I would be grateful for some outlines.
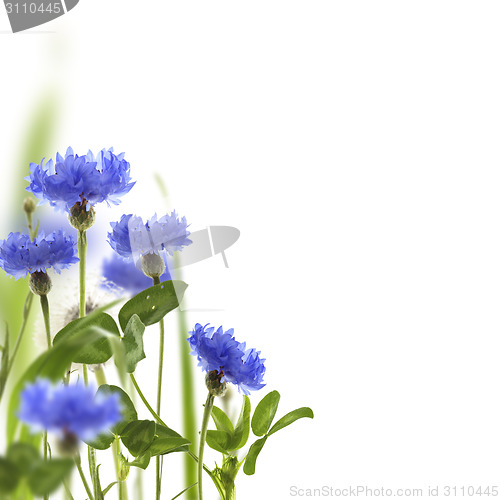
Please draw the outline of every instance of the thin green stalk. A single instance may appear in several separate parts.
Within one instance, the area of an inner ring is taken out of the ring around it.
[[[164,340],[164,335],[165,331],[164,324],[164,319],[162,318],[159,323],[160,323],[160,331],[159,354],[158,371],[157,394],[157,398],[156,411],[159,416],[161,412],[162,381],[163,371]],[[161,465],[162,457],[158,455],[156,458],[156,500],[160,500],[161,486]],[[156,285],[160,283],[160,277],[153,277],[153,285]]]
[[[13,366],[15,359],[21,344],[21,342],[25,332],[33,300],[33,292],[29,291],[24,303],[23,312],[23,318],[21,326],[18,334],[17,339],[10,358],[9,364],[7,369],[6,378],[7,379]],[[0,393],[0,401],[3,394],[3,390]]]
[[[70,488],[67,481],[65,480],[63,480],[63,484],[67,499],[68,500],[74,500],[73,496],[72,496]]]
[[[182,390],[183,430],[183,436],[190,441],[193,449],[197,448],[198,431],[197,427],[195,395],[192,356],[190,356],[190,346],[186,340],[188,329],[186,322],[186,317],[185,312],[178,310],[178,321],[180,349],[180,362]],[[185,479],[185,484],[191,484],[196,482],[197,474],[196,464],[194,464],[187,455],[184,459]],[[196,489],[187,491],[187,499],[196,499]]]
[[[119,500],[128,500],[128,493],[125,480],[121,480],[120,469],[120,461],[119,457],[120,453],[120,448],[119,443],[117,439],[115,439],[112,444],[112,448],[114,460],[116,475],[118,483],[118,488]],[[98,366],[94,372],[97,382],[99,386],[107,384],[105,373],[102,366]]]
[[[198,494],[199,500],[203,500],[202,480],[203,474],[203,462],[204,448],[205,444],[208,425],[214,402],[214,396],[209,391],[207,398],[203,415],[200,437],[198,460]]]
[[[168,427],[166,424],[153,409],[145,397],[136,380],[133,374],[130,372],[130,378],[139,396],[143,403],[154,418],[157,422],[166,427]],[[212,479],[217,487],[217,483],[210,469],[203,464],[203,468],[205,471]],[[199,462],[198,457],[191,451],[186,452],[195,462]]]
[[[87,494],[89,500],[94,500],[94,495],[93,497],[92,493],[81,466],[81,458],[79,454],[77,454],[74,459],[77,468],[81,478]]]
[[[46,334],[47,346],[49,350],[52,344],[51,339],[50,328],[50,324],[49,305],[47,295],[43,294],[45,295],[40,295],[40,301],[44,322]],[[46,430],[43,435],[43,447],[44,461],[47,461],[47,453],[48,447],[47,434]],[[49,496],[47,493],[43,496],[44,500],[48,500]]]
[[[43,316],[45,328],[47,344],[48,348],[50,349],[52,345],[51,339],[50,326],[49,305],[47,295],[40,295],[40,300]]]
[[[79,267],[79,288],[80,292],[79,309],[79,316],[84,318],[86,311],[86,302],[85,287],[86,265],[87,241],[86,235],[86,231],[83,230],[79,230],[78,237],[78,245]]]

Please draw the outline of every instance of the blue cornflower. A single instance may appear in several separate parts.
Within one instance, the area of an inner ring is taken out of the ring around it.
[[[88,211],[93,205],[102,202],[117,204],[121,202],[119,198],[130,191],[135,182],[131,182],[130,173],[130,165],[124,158],[124,153],[115,156],[111,147],[109,150],[103,149],[95,157],[91,150],[84,156],[75,155],[73,151],[69,146],[64,157],[57,152],[55,163],[51,158],[44,166],[44,158],[39,165],[30,163],[30,175],[25,178],[30,184],[26,189],[31,192],[44,203],[48,202],[52,206],[68,212],[76,205],[84,207]]]
[[[29,273],[41,272],[46,273],[48,268],[52,268],[59,273],[63,269],[68,267],[79,260],[76,254],[76,245],[74,240],[71,235],[67,235],[61,230],[53,232],[46,236],[42,233],[32,241],[28,235],[20,233],[10,233],[7,239],[0,241],[0,266],[9,274],[15,277],[16,280],[25,276]]]
[[[121,291],[130,292],[133,296],[151,286],[151,279],[146,276],[137,266],[134,262],[124,260],[115,254],[111,258],[103,261],[102,269],[102,273],[104,280],[103,286],[114,291]],[[164,274],[160,277],[160,281],[168,281],[172,279],[167,266]]]
[[[31,426],[34,431],[40,431],[44,430],[57,433],[61,438],[75,436],[81,440],[91,440],[101,433],[109,429],[122,420],[120,399],[118,394],[105,395],[96,393],[95,387],[86,386],[82,383],[68,385],[60,384],[54,387],[47,380],[39,379],[35,383],[27,385],[21,394],[21,405],[18,415],[21,420]]]
[[[120,222],[111,222],[112,232],[108,233],[108,240],[112,248],[123,258],[136,260],[141,256],[151,254],[159,254],[164,250],[170,255],[193,242],[187,238],[190,233],[187,229],[188,225],[185,217],[179,218],[175,211],[173,212],[158,219],[156,214],[144,224],[142,218],[131,214],[121,216]]]
[[[260,353],[254,349],[246,349],[246,344],[236,341],[233,335],[234,330],[230,329],[224,332],[221,325],[216,331],[214,327],[203,326],[197,323],[191,332],[191,336],[187,339],[193,350],[191,354],[197,356],[200,365],[207,374],[216,371],[222,382],[227,381],[236,385],[243,393],[248,395],[251,390],[258,390],[264,386],[263,379],[265,371],[264,359],[260,359]]]

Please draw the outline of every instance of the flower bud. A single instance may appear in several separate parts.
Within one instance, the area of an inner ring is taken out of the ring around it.
[[[163,259],[160,255],[154,253],[150,253],[142,256],[142,269],[145,275],[154,278],[159,278],[165,271],[165,263]]]
[[[73,433],[68,431],[64,431],[62,437],[62,438],[57,439],[56,444],[58,450],[60,454],[69,457],[75,455],[78,451],[79,444],[79,440],[77,436]]]
[[[206,386],[210,393],[214,396],[223,396],[226,391],[227,385],[226,381],[222,381],[223,373],[222,371],[213,370],[209,371],[206,377]]]
[[[130,466],[127,460],[121,452],[119,455],[119,466],[118,479],[121,481],[125,481],[128,477],[130,469]]]
[[[35,211],[36,207],[36,202],[30,197],[26,197],[23,202],[23,211],[27,214],[31,214]]]
[[[29,283],[30,290],[37,295],[46,295],[50,292],[52,285],[51,280],[47,273],[40,271],[36,271],[30,274]]]
[[[87,201],[84,199],[82,203],[78,202],[73,205],[70,210],[70,214],[68,218],[71,225],[80,231],[86,231],[94,224],[95,220],[95,211],[93,207],[87,208]]]

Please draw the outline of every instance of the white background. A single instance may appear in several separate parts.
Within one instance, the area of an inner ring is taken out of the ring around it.
[[[499,323],[500,94],[498,1],[235,1],[135,2],[120,0],[82,0],[75,9],[58,20],[25,33],[10,35],[6,13],[0,14],[1,93],[0,98],[2,206],[7,206],[24,131],[35,105],[50,89],[58,93],[61,106],[54,152],[72,145],[78,152],[110,146],[127,153],[137,184],[118,209],[99,208],[101,221],[131,210],[145,216],[166,210],[152,177],[159,171],[168,185],[170,206],[187,217],[193,230],[217,224],[239,227],[242,237],[227,253],[229,270],[218,257],[188,268],[190,321],[234,327],[237,338],[260,349],[267,360],[266,388],[252,396],[253,406],[268,390],[277,389],[283,394],[278,416],[298,406],[310,406],[316,414],[271,437],[259,458],[255,477],[239,476],[238,499],[288,499],[291,487],[367,485],[372,487],[483,486],[500,484]],[[155,334],[147,345],[153,361],[142,365],[140,375],[154,400]],[[182,486],[181,478],[166,487],[164,498],[171,498]],[[175,375],[175,343],[169,358],[171,377]],[[207,499],[216,497],[207,477]],[[199,408],[204,399],[200,372]],[[207,463],[218,457],[207,453]],[[168,457],[167,466],[180,459]]]

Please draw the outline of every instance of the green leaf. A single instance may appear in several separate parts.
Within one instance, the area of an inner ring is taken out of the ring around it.
[[[226,431],[220,430],[208,430],[206,437],[206,442],[209,447],[226,455],[230,454],[229,453],[229,445],[231,441],[232,437]]]
[[[256,407],[251,423],[253,433],[257,436],[264,436],[270,427],[277,410],[280,398],[280,395],[278,391],[272,391],[264,397]]]
[[[157,423],[155,431],[155,437],[148,451],[151,456],[162,455],[173,452],[182,451],[188,451],[188,446],[190,442],[175,431],[167,427]]]
[[[218,430],[227,432],[228,434],[232,436],[234,432],[234,427],[230,420],[223,410],[215,406],[212,409],[211,415]]]
[[[255,472],[255,467],[257,458],[263,447],[267,439],[267,436],[263,436],[265,437],[259,439],[252,444],[250,448],[246,457],[243,469],[245,474],[249,475],[253,475]]]
[[[54,459],[47,461],[41,461],[28,473],[28,484],[31,490],[35,495],[42,496],[50,493],[57,489],[62,483],[66,476],[68,476],[72,469],[73,465],[73,461],[70,459]]]
[[[6,458],[17,466],[21,474],[27,474],[32,467],[41,459],[39,452],[36,448],[26,443],[17,442],[10,445],[7,451]]]
[[[185,291],[188,285],[182,281],[176,280],[171,281],[166,281],[151,287],[141,292],[124,304],[119,313],[119,320],[122,330],[125,331],[126,326],[132,315],[137,314],[144,325],[148,326],[158,322],[169,312],[177,307],[182,299]]]
[[[129,423],[137,420],[137,413],[133,404],[129,396],[119,387],[112,385],[103,384],[99,388],[96,395],[100,394],[104,396],[108,396],[114,394],[118,394],[120,399],[122,420],[109,431],[101,434],[92,440],[85,441],[85,443],[94,448],[100,450],[108,449],[114,441],[116,435],[120,435],[121,433]]]
[[[149,420],[137,420],[130,423],[126,426],[121,435],[122,441],[132,455],[136,457],[143,455],[150,446],[155,436],[155,431],[156,423]]]
[[[237,450],[243,447],[246,443],[248,439],[250,430],[250,420],[251,406],[250,399],[245,394],[243,397],[243,402],[238,421],[235,428],[234,434],[228,448],[230,450]]]
[[[0,493],[7,493],[11,492],[16,489],[20,478],[20,472],[17,466],[12,462],[6,458],[0,457]]]
[[[275,423],[268,433],[270,435],[280,430],[301,418],[314,418],[313,412],[310,408],[306,407],[302,407],[297,409],[290,412],[283,417]]]
[[[138,467],[144,470],[147,468],[150,462],[151,456],[149,452],[146,452],[146,453],[140,456],[136,457],[136,459],[132,462],[128,462],[128,465]]]
[[[118,481],[115,481],[111,483],[102,491],[104,497],[107,493],[108,493],[111,488],[116,484],[118,484]]]
[[[119,329],[114,320],[109,314],[101,313],[90,315],[84,318],[79,318],[71,322],[58,332],[53,341],[54,345],[61,341],[72,337],[82,330],[97,329],[101,329],[115,336],[120,337]],[[113,350],[108,337],[99,337],[96,341],[87,343],[87,345],[76,354],[72,361],[77,363],[92,364],[98,364],[106,362],[113,355]]]
[[[67,338],[60,341],[50,349],[46,351],[36,358],[26,370],[16,385],[11,395],[9,402],[9,407],[7,415],[7,435],[12,437],[15,436],[19,421],[17,414],[20,402],[20,394],[28,382],[32,382],[39,377],[46,378],[53,381],[60,381],[66,373],[75,357],[90,344],[103,337],[113,337],[115,336],[101,329],[83,329]],[[94,316],[95,312],[82,319],[82,322]]]
[[[143,335],[145,330],[145,326],[142,322],[137,314],[133,314],[129,320],[125,329],[122,341],[125,353],[125,368],[128,373],[133,373],[135,370],[138,363],[146,357],[145,354],[143,344]]]

